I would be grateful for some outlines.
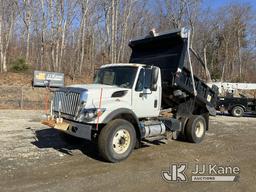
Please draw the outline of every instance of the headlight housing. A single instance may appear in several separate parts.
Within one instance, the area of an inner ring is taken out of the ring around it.
[[[86,121],[86,122],[94,120],[96,117],[100,116],[104,113],[106,109],[104,108],[89,108],[85,109],[82,109],[79,115],[78,116],[77,121],[81,122]]]

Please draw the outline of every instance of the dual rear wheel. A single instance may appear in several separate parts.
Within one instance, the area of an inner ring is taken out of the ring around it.
[[[203,139],[205,135],[206,129],[206,122],[204,117],[200,115],[194,115],[190,117],[186,125],[185,130],[185,136],[188,141],[194,143],[200,143]]]

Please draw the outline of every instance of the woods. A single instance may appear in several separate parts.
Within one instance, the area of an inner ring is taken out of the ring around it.
[[[235,3],[216,8],[209,7],[199,0],[96,0],[92,1],[88,0],[0,0],[0,60],[1,72],[6,72],[11,70],[18,60],[24,59],[29,68],[64,72],[72,77],[86,74],[91,76],[96,68],[105,63],[128,62],[130,51],[128,45],[130,39],[146,36],[151,28],[156,28],[158,33],[185,26],[191,28],[191,45],[193,64],[197,74],[206,79],[218,79],[224,81],[239,81],[256,82],[256,20],[252,5]]]

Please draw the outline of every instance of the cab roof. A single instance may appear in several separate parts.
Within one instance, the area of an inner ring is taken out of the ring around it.
[[[117,63],[113,64],[106,64],[101,66],[100,68],[115,67],[121,67],[125,66],[132,67],[140,67],[147,66],[145,64],[131,63]]]

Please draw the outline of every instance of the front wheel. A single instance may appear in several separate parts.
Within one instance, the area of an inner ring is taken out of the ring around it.
[[[204,117],[200,115],[195,115],[190,118],[189,118],[188,122],[186,126],[186,137],[189,142],[196,143],[200,143],[203,139],[205,135],[206,129],[206,122]]]
[[[135,146],[136,140],[136,135],[135,130],[133,125],[127,121],[122,119],[115,119],[109,123],[104,127],[100,133],[98,140],[98,145],[99,151],[102,157],[106,160],[112,162],[118,162],[127,158],[131,153]]]

